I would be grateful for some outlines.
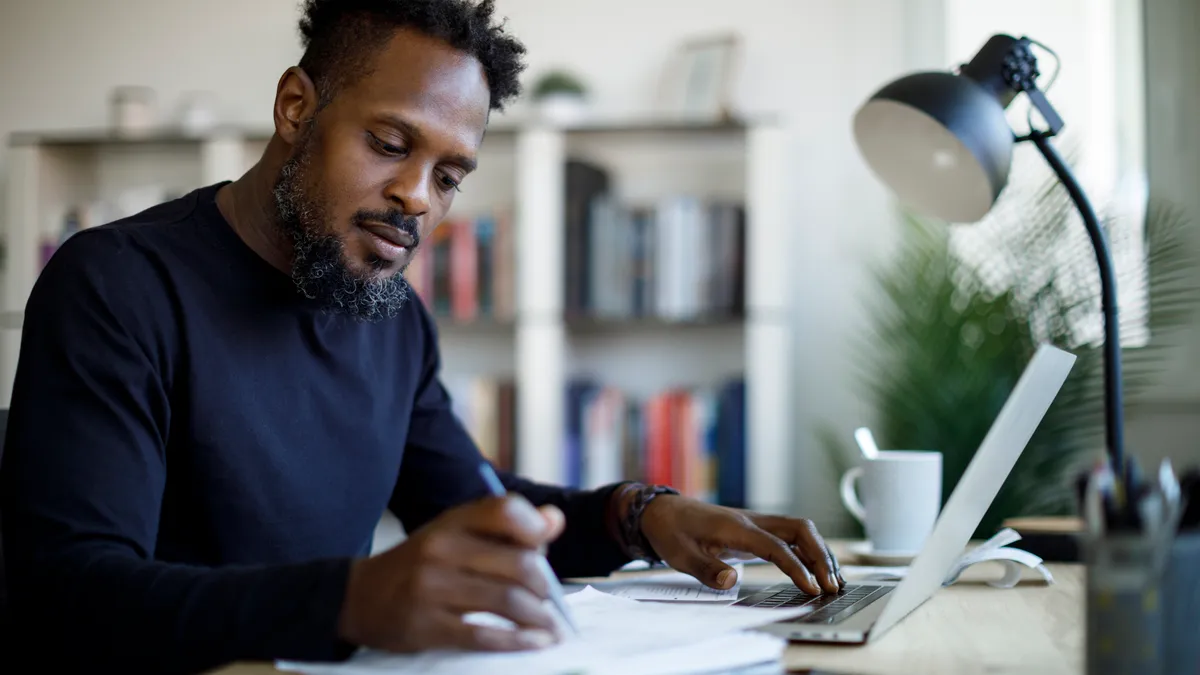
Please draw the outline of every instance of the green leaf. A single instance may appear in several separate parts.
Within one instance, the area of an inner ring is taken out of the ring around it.
[[[1040,342],[1049,342],[1077,354],[1075,367],[976,531],[976,536],[990,536],[1005,518],[1023,515],[1061,515],[1075,513],[1073,477],[1082,467],[1105,456],[1103,345],[1090,343],[1080,331],[1083,324],[1099,326],[1100,304],[1095,255],[1070,197],[1044,167],[1030,173],[1043,177],[1028,185],[1010,185],[987,220],[972,226],[948,226],[902,213],[900,248],[888,264],[871,269],[872,288],[863,298],[872,318],[870,327],[854,343],[857,384],[875,404],[880,422],[875,434],[882,447],[941,451],[944,459],[943,500],[949,496]],[[1144,292],[1150,302],[1145,317],[1150,333],[1149,345],[1122,350],[1126,398],[1146,389],[1169,364],[1169,344],[1160,337],[1196,319],[1200,290],[1190,276],[1197,262],[1185,242],[1188,224],[1177,207],[1154,202],[1147,211],[1141,244],[1146,256],[1144,274],[1127,274],[1117,279],[1120,288]],[[847,467],[848,443],[824,425],[815,431],[839,476]],[[1114,254],[1125,252],[1136,232],[1129,224],[1105,220]],[[1122,315],[1128,329],[1134,315]]]

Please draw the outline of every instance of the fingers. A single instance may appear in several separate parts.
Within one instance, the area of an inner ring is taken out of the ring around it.
[[[840,575],[839,565],[812,521],[808,519],[770,516],[758,516],[753,519],[756,524],[790,544],[795,554],[813,573],[825,592],[837,592],[846,584]]]
[[[509,495],[504,497],[489,497],[454,510],[450,517],[467,530],[479,536],[507,541],[526,548],[536,548],[549,542],[561,532],[562,524],[557,524],[562,514],[552,507],[540,511],[521,495]]]
[[[445,596],[445,607],[456,613],[487,612],[509,620],[519,629],[530,629],[543,631],[557,637],[558,624],[547,605],[539,598],[521,586],[487,578],[465,574],[446,575],[452,581],[441,589]]]
[[[837,566],[833,556],[811,520],[805,519],[790,519],[794,536],[793,542],[800,551],[799,557],[812,569],[824,590],[828,592],[837,592],[845,582],[839,582]]]
[[[504,582],[521,586],[540,599],[549,598],[549,583],[542,571],[537,559],[541,554],[535,551],[514,546],[471,537],[461,537],[455,544],[455,551],[452,558],[446,562],[458,566],[466,572]]]
[[[846,583],[841,570],[840,563],[834,554],[831,549],[830,554],[832,559],[834,576],[838,584],[839,589],[844,588]],[[812,569],[814,566],[804,560],[805,554],[798,546],[792,545],[793,551],[796,555],[803,562]]]
[[[561,535],[565,528],[565,516],[559,508],[553,505],[544,505],[536,509],[541,513],[547,524],[548,530],[546,534],[547,541],[552,541],[556,539]]]
[[[517,630],[481,625],[464,621],[460,617],[450,613],[442,613],[434,620],[438,625],[438,634],[444,636],[448,647],[469,651],[483,651],[506,652],[545,648],[553,644],[556,640],[553,634],[542,630]]]
[[[816,595],[822,593],[822,587],[792,550],[790,546],[780,538],[750,522],[746,524],[728,545],[733,548],[750,552],[773,564],[788,576],[804,592]]]
[[[711,588],[722,590],[730,589],[738,580],[736,570],[720,560],[718,556],[707,553],[698,546],[690,546],[687,551],[685,558],[681,561],[671,563],[677,570],[692,576]]]

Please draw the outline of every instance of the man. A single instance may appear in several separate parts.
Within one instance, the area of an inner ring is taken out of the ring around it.
[[[517,94],[523,47],[494,22],[491,0],[307,0],[301,25],[307,52],[280,78],[273,108],[275,133],[259,163],[236,182],[207,187],[122,221],[76,234],[50,261],[29,299],[3,466],[3,530],[14,619],[26,649],[57,666],[128,672],[197,672],[236,660],[345,658],[360,645],[397,652],[448,647],[488,650],[538,649],[559,639],[534,558],[544,548],[558,575],[605,575],[635,557],[658,558],[718,589],[735,581],[721,553],[744,550],[772,561],[808,593],[835,592],[844,583],[812,523],[712,506],[649,486],[625,483],[593,491],[573,491],[502,476],[511,497],[490,497],[477,470],[482,458],[456,418],[441,383],[435,326],[401,274],[475,167],[490,113]],[[411,536],[393,549],[368,558],[374,525],[386,507],[396,513]],[[515,631],[464,624],[464,613],[488,611],[514,621]]]

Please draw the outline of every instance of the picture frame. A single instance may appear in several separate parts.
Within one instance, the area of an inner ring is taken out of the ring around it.
[[[742,38],[734,32],[693,37],[680,45],[665,69],[660,94],[660,111],[669,118],[702,121],[727,121],[735,117],[734,92],[741,55]]]

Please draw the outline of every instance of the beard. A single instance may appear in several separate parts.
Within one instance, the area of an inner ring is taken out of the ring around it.
[[[396,316],[408,298],[409,286],[403,275],[404,268],[386,279],[377,275],[387,267],[387,262],[373,256],[367,261],[369,269],[358,273],[349,266],[343,241],[333,233],[325,202],[306,186],[312,184],[307,179],[313,142],[311,126],[295,153],[283,166],[273,191],[278,218],[277,227],[292,248],[291,277],[298,291],[305,297],[316,302],[326,312],[349,316],[357,320],[374,322]],[[353,218],[354,222],[375,221],[393,225],[413,236],[415,252],[419,234],[416,219],[404,217],[399,211],[372,212],[360,211]]]

